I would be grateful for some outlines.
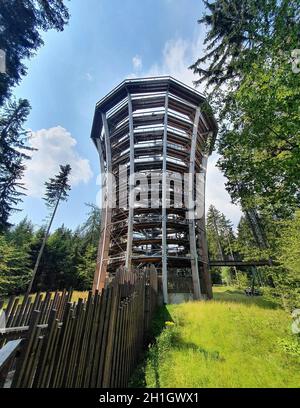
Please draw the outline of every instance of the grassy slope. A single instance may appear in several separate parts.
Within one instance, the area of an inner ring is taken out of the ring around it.
[[[249,298],[240,292],[221,287],[215,289],[215,297],[213,301],[207,302],[193,302],[177,305],[169,305],[165,311],[169,316],[164,315],[162,320],[173,320],[175,325],[165,329],[157,336],[157,345],[151,347],[144,365],[137,372],[135,377],[139,379],[139,383],[133,378],[133,386],[156,387],[300,387],[299,356],[293,356],[286,353],[278,341],[291,337],[290,318],[285,312],[266,301],[261,297]],[[156,322],[157,328],[162,319],[160,314]],[[141,373],[145,379],[141,382]]]

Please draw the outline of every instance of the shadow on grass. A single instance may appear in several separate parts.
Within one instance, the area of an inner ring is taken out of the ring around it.
[[[183,350],[191,350],[194,352],[202,354],[205,359],[208,360],[221,361],[219,362],[225,361],[225,358],[221,356],[219,351],[215,350],[211,351],[209,351],[204,348],[203,347],[191,342],[185,342],[181,337],[177,337],[177,348]]]
[[[230,302],[243,304],[249,306],[255,305],[262,308],[267,309],[276,309],[281,308],[280,305],[273,301],[265,298],[262,296],[247,296],[242,290],[234,289],[228,289],[224,291],[218,291],[214,292],[213,299],[219,302]]]
[[[158,389],[160,387],[159,374],[159,354],[155,346],[156,340],[160,335],[165,328],[166,327],[165,322],[168,321],[173,321],[172,317],[169,312],[166,305],[159,307],[152,321],[149,332],[145,340],[145,351],[142,356],[140,362],[137,367],[130,380],[129,385],[130,388],[146,388],[146,375],[145,371],[146,369],[147,363],[151,349],[151,362],[155,375],[155,385]]]
[[[151,328],[148,339],[145,351],[129,383],[129,387],[140,388],[147,388],[146,375],[146,366],[150,367],[151,372],[154,377],[154,387],[159,388],[161,387],[160,376],[159,370],[161,365],[163,356],[170,350],[181,350],[192,351],[200,354],[207,360],[222,362],[226,360],[221,356],[219,351],[215,350],[208,350],[192,342],[186,342],[181,336],[178,328],[181,324],[177,321],[176,325],[170,328],[166,328],[165,321],[173,321],[172,317],[165,305],[164,307],[159,308],[152,322]],[[162,333],[164,329],[166,331]]]

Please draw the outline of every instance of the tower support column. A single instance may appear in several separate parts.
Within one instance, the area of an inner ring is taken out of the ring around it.
[[[167,239],[167,211],[166,207],[167,203],[167,138],[168,116],[168,89],[165,96],[165,106],[164,121],[163,144],[163,155],[162,178],[162,277],[163,297],[164,303],[167,304],[168,302],[168,281],[167,258],[168,254]]]
[[[200,299],[201,295],[200,281],[199,277],[198,262],[198,257],[196,241],[196,235],[195,231],[196,227],[195,220],[195,210],[190,209],[191,204],[195,205],[194,201],[196,196],[195,191],[195,163],[196,147],[198,131],[199,120],[200,114],[200,108],[198,107],[195,113],[195,117],[193,125],[193,130],[191,140],[190,162],[189,169],[189,198],[191,199],[189,203],[189,232],[190,246],[191,264],[191,268],[193,284],[194,295],[194,299]]]

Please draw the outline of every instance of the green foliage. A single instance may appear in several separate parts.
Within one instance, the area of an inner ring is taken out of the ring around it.
[[[218,113],[220,123],[219,152],[222,156],[218,164],[229,181],[226,186],[234,202],[240,202],[244,210],[253,208],[269,212],[271,216],[285,218],[293,213],[296,207],[300,205],[300,156],[299,109],[300,75],[293,73],[291,55],[293,50],[299,48],[300,10],[299,0],[268,0],[264,1],[246,0],[217,0],[204,2],[207,10],[200,22],[207,24],[208,30],[205,41],[207,45],[205,55],[191,67],[200,75],[199,82],[205,81],[208,85],[216,85],[214,89],[209,88],[211,101]]]
[[[296,279],[296,277],[300,278],[300,219],[300,210],[297,210],[293,219],[283,222],[285,223],[281,222],[282,226],[280,237],[278,238],[278,242],[280,254],[278,258],[282,266],[284,266]]]
[[[211,204],[207,212],[206,223],[206,233],[208,244],[209,259],[214,260],[230,260],[235,259],[237,255],[234,250],[235,234],[234,236],[233,227],[231,221],[226,218],[224,214],[219,211]],[[212,283],[217,284],[222,283],[222,277],[221,268],[213,267],[211,269]]]
[[[21,247],[16,246],[12,242],[8,242],[3,235],[0,235],[0,296],[15,294],[24,291],[30,279],[31,273],[29,266],[30,263],[28,253]]]
[[[278,345],[282,348],[284,352],[294,357],[296,357],[300,358],[300,339],[295,336],[294,338],[289,338],[279,339],[278,341]]]
[[[49,182],[45,182],[46,190],[44,200],[46,201],[46,205],[50,208],[53,208],[60,201],[66,201],[68,197],[68,192],[72,187],[68,184],[71,171],[71,167],[68,163],[67,165],[60,165],[60,171],[54,178],[50,178]]]
[[[230,268],[225,266],[226,267],[221,267],[221,273],[222,283],[223,283],[228,286],[232,285],[233,281],[233,280]]]
[[[24,193],[23,183],[21,181],[25,168],[24,161],[30,157],[26,154],[26,150],[30,150],[27,145],[28,134],[23,128],[25,122],[30,110],[30,106],[27,100],[20,99],[18,102],[12,101],[0,110],[0,233],[8,229],[10,225],[8,220],[11,212],[16,211],[16,205],[22,200],[21,197]]]
[[[210,85],[215,85],[219,86],[224,83],[243,80],[244,76],[251,71],[251,64],[257,60],[258,56],[262,56],[265,60],[269,57],[270,50],[274,47],[284,50],[289,50],[292,44],[297,43],[299,30],[300,9],[298,0],[266,0],[262,1],[250,0],[204,0],[206,10],[203,16],[198,22],[207,26],[208,30],[205,40],[206,48],[204,56],[198,59],[191,67],[200,77],[198,83],[205,81]]]
[[[246,219],[242,217],[238,227],[238,234],[235,243],[235,250],[239,252],[240,256],[245,260],[272,259],[275,265],[270,267],[266,266],[257,268],[256,284],[263,284],[265,296],[281,305],[288,310],[300,307],[300,270],[299,266],[300,230],[299,209],[291,219],[277,221],[267,216],[262,217],[267,239],[269,243],[269,247],[263,250],[257,246],[252,234],[248,223]],[[248,278],[250,278],[250,271],[248,271]]]
[[[43,256],[39,265],[33,289],[42,291],[69,288],[84,290],[90,290],[96,266],[97,251],[100,228],[100,210],[94,206],[89,206],[90,210],[85,223],[74,231],[62,226],[50,234],[45,246]],[[18,224],[8,230],[5,234],[0,235],[1,240],[0,251],[0,295],[7,293],[23,293],[30,279],[46,230],[44,226],[35,231],[31,222],[25,218]]]
[[[300,256],[300,210],[297,210],[293,219],[279,223],[280,230],[280,234],[276,241],[278,254],[277,258],[281,265],[281,267],[276,268],[273,278],[275,286],[274,295],[280,298],[284,306],[289,309],[300,308],[300,266],[299,262]]]
[[[89,210],[86,221],[79,227],[78,232],[84,239],[84,245],[91,244],[97,248],[100,234],[101,222],[101,209],[93,204],[87,203],[86,205]]]
[[[53,232],[49,237],[47,241],[38,271],[35,288],[39,290],[53,290],[73,287],[77,287],[76,271],[75,267],[77,260],[74,256],[73,247],[73,240],[72,231],[62,226]]]
[[[258,61],[252,65],[252,70],[247,75],[236,91],[231,94],[223,112],[224,119],[219,144],[219,151],[222,156],[218,164],[228,179],[227,188],[235,202],[241,200],[244,208],[256,207],[279,217],[287,217],[300,202],[299,184],[300,176],[300,119],[298,102],[300,98],[300,76],[293,73],[289,55],[273,56],[271,61]],[[244,191],[241,194],[241,185]]]
[[[93,279],[96,268],[97,252],[97,247],[92,244],[88,244],[85,249],[76,267],[79,283],[77,286],[78,289],[86,289],[92,287]]]
[[[68,183],[71,170],[70,164],[64,166],[60,164],[60,171],[54,178],[50,178],[49,182],[45,182],[46,190],[44,199],[46,202],[47,207],[51,209],[52,213],[39,250],[33,270],[32,278],[27,290],[28,295],[31,292],[35,279],[38,270],[45,248],[49,235],[50,230],[60,201],[66,201],[68,197],[68,192],[71,188]]]
[[[208,245],[209,254],[211,259],[218,259],[229,260],[232,256],[231,246],[233,245],[235,238],[231,221],[226,218],[224,214],[219,211],[211,204],[207,212],[206,223],[206,231],[207,235]]]
[[[6,74],[0,73],[0,107],[6,98],[10,95],[12,87],[18,84],[27,71],[25,66],[23,60],[32,56],[39,47],[44,44],[41,35],[41,31],[46,31],[50,29],[54,29],[62,31],[69,18],[68,11],[62,0],[53,0],[49,1],[43,0],[38,1],[34,0],[28,0],[24,1],[16,0],[1,1],[0,18],[1,23],[0,48],[6,51]]]
[[[248,287],[250,283],[249,277],[248,277],[247,273],[239,271],[237,271],[237,275],[235,281],[236,286],[240,289],[244,289]]]
[[[27,217],[22,220],[15,226],[10,229],[6,234],[7,240],[11,242],[18,247],[27,248],[29,247],[33,238],[34,234],[34,228],[33,224],[29,219],[28,221]]]

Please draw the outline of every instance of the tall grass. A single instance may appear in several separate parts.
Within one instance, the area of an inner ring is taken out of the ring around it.
[[[131,385],[149,387],[266,387],[300,387],[300,355],[297,340],[292,337],[290,317],[287,313],[261,297],[246,297],[241,291],[220,287],[215,289],[215,300],[207,302],[191,302],[178,305],[169,305],[164,313],[169,313],[168,319],[173,321],[175,325],[165,325],[164,329],[157,336],[156,341],[150,348],[144,361],[133,380]],[[141,372],[144,376],[141,383]],[[140,378],[138,383],[135,378]],[[161,321],[161,313],[158,320]]]

